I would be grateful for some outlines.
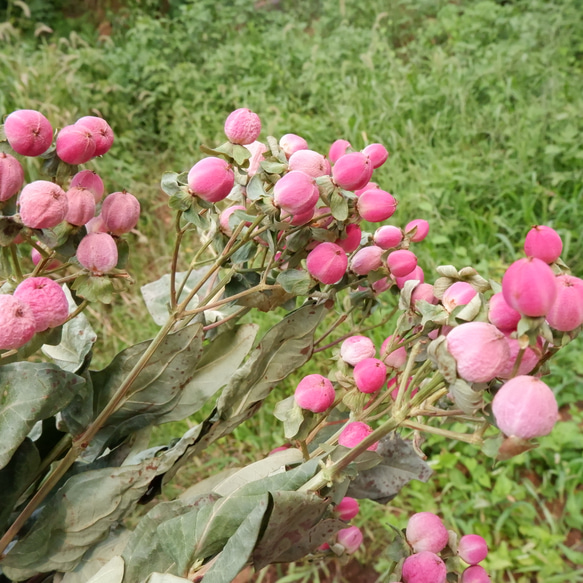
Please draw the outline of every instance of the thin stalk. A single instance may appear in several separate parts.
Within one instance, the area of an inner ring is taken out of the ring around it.
[[[218,327],[223,324],[231,320],[242,316],[252,309],[249,307],[244,307],[223,319],[203,327],[203,331],[205,332]]]
[[[526,351],[526,348],[521,348],[519,351],[515,362],[511,373],[510,378],[514,378],[517,374],[524,355]]]
[[[10,247],[10,253],[13,265],[16,278],[19,283],[23,280],[23,276],[18,257],[16,246],[14,243],[11,243],[9,249]]]
[[[182,239],[184,234],[184,230],[180,228],[180,222],[182,215],[182,211],[178,211],[175,218],[175,227],[176,235],[172,257],[171,263],[170,282],[170,297],[171,309],[174,310],[177,304],[176,285],[176,276],[179,253]]]
[[[395,409],[400,410],[404,399],[407,386],[407,380],[410,378],[412,370],[415,365],[415,361],[420,352],[422,348],[422,344],[417,344],[413,346],[411,351],[404,371],[402,375],[398,392],[397,397],[395,401]]]
[[[65,321],[64,324],[75,318],[77,316],[86,308],[89,302],[87,300],[83,300],[75,310],[70,314],[69,315]]]
[[[440,428],[438,428],[408,420],[402,423],[403,426],[414,430],[441,436],[449,439],[453,439],[475,445],[481,445],[483,441],[482,438],[474,434],[469,435]]]

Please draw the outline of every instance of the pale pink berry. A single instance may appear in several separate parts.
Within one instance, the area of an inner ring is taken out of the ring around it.
[[[60,130],[57,135],[56,144],[56,151],[59,158],[66,163],[73,165],[83,164],[87,162],[95,156],[96,148],[96,142],[92,130],[82,125],[69,125]]]
[[[396,283],[398,288],[402,289],[407,281],[411,281],[416,280],[423,284],[424,280],[424,273],[422,268],[417,265],[413,271],[406,275],[399,277],[394,277]]]
[[[368,183],[372,175],[373,167],[369,158],[365,155],[359,152],[353,152],[342,156],[337,160],[332,169],[332,176],[335,183],[340,187],[346,190],[353,191],[363,187]]]
[[[395,226],[387,225],[383,225],[376,230],[373,237],[375,244],[385,250],[397,247],[401,243],[403,236],[401,229]]]
[[[372,282],[371,286],[374,292],[378,294],[388,290],[393,285],[393,281],[388,277],[384,277],[374,282]]]
[[[362,360],[357,363],[353,371],[353,375],[357,389],[363,393],[373,393],[381,389],[386,380],[387,372],[387,368],[381,360],[374,358],[368,358]]]
[[[284,151],[285,154],[288,159],[296,152],[302,150],[307,150],[309,147],[307,141],[303,138],[295,134],[286,134],[280,138],[279,143],[280,148]]]
[[[321,154],[315,151],[307,149],[303,149],[296,152],[289,157],[289,170],[293,171],[294,170],[302,171],[314,178],[322,176],[329,175],[331,169],[329,161]]]
[[[551,308],[557,295],[557,289],[552,269],[542,260],[535,258],[525,258],[514,262],[507,269],[502,279],[502,292],[507,304],[522,314],[531,317],[545,316]]]
[[[376,169],[383,165],[389,157],[389,153],[383,145],[379,143],[374,143],[365,147],[362,151],[362,153],[368,156],[373,164],[373,168]]]
[[[68,207],[68,203],[66,195],[62,188],[52,182],[39,180],[32,182],[24,187],[21,193],[18,201],[21,219],[24,225],[31,228],[40,229],[53,228],[65,219]]]
[[[285,222],[289,222],[292,226],[300,226],[306,224],[310,222],[314,216],[315,212],[315,207],[309,207],[308,209],[302,212],[292,213],[282,210],[281,216],[281,220]]]
[[[87,233],[107,233],[107,227],[104,222],[101,213],[86,223],[85,228],[86,226]]]
[[[405,233],[407,234],[411,233],[415,229],[416,229],[415,233],[411,237],[411,242],[419,242],[425,239],[429,232],[429,224],[427,220],[421,219],[415,219],[407,224],[405,228]]]
[[[312,374],[306,376],[300,381],[295,390],[294,397],[297,404],[302,408],[316,413],[320,413],[325,411],[334,403],[335,393],[333,386],[330,380],[323,376],[318,374]]]
[[[430,512],[422,512],[411,515],[406,528],[406,537],[408,542],[416,553],[424,551],[428,551],[432,553],[437,553],[444,549],[447,544],[449,536],[447,530],[440,517]]]
[[[104,119],[94,116],[85,116],[76,121],[74,125],[84,127],[90,130],[94,139],[96,147],[95,148],[94,156],[101,156],[108,152],[114,141],[114,135],[113,131],[109,125]]]
[[[278,180],[273,189],[275,206],[285,211],[290,214],[302,213],[314,208],[319,198],[319,192],[313,178],[301,171],[291,171]]]
[[[397,202],[391,194],[379,188],[368,190],[361,194],[357,201],[357,211],[361,218],[369,222],[381,222],[391,217],[394,213],[397,207]]]
[[[352,448],[356,446],[373,432],[372,428],[365,423],[361,422],[353,422],[347,424],[342,431],[338,438],[338,444],[348,448]],[[378,446],[378,441],[366,449],[375,452]]]
[[[518,340],[510,337],[506,335],[506,339],[509,347],[509,357],[498,372],[497,377],[504,379],[508,379],[512,374],[516,361],[521,349]],[[525,375],[530,373],[538,363],[541,355],[537,346],[536,350],[529,346],[525,350],[523,354],[516,375]]]
[[[402,567],[402,575],[403,583],[446,583],[447,569],[441,558],[433,552],[426,551],[422,551],[406,558]]]
[[[447,336],[447,348],[456,361],[458,376],[470,383],[490,382],[496,376],[509,357],[509,348],[504,334],[491,324],[483,322],[467,322],[452,329]]]
[[[561,331],[571,331],[579,327],[583,322],[583,280],[569,275],[565,274],[556,277],[557,296],[555,301],[546,316],[546,320],[552,328]]]
[[[207,157],[196,163],[189,171],[187,180],[189,187],[193,194],[208,202],[215,203],[227,197],[231,191],[234,185],[234,173],[230,165],[224,159],[213,157]]]
[[[411,305],[415,310],[417,307],[417,301],[422,300],[434,305],[438,303],[438,299],[434,295],[434,289],[433,285],[426,283],[419,283],[414,289],[411,295]]]
[[[25,156],[38,156],[43,153],[51,146],[53,134],[53,130],[51,125],[47,118],[39,112],[34,110],[17,110],[8,115],[4,123],[4,131],[8,142],[14,151]]]
[[[475,534],[469,534],[461,537],[458,544],[458,554],[462,560],[471,565],[476,565],[486,558],[488,554],[488,547],[484,538]]]
[[[311,226],[317,228],[326,228],[334,221],[334,217],[331,214],[331,209],[328,207],[319,207],[315,209],[313,217]]]
[[[339,530],[337,534],[337,542],[343,546],[347,554],[353,554],[361,545],[363,541],[363,535],[359,528],[355,526],[351,526],[344,529]]]
[[[390,253],[387,258],[387,265],[392,274],[396,277],[403,277],[411,273],[417,266],[417,257],[411,251],[405,250],[398,250]]]
[[[344,275],[348,266],[348,259],[346,254],[343,249],[334,243],[326,242],[317,245],[308,255],[306,259],[306,266],[309,273],[317,280],[327,285],[338,283]]]
[[[328,157],[331,163],[331,164],[335,164],[338,159],[342,156],[346,154],[347,150],[352,148],[351,143],[343,139],[339,139],[331,144],[328,154]]]
[[[509,436],[514,436],[524,439],[529,439],[549,434],[558,419],[558,406],[553,391],[541,380],[531,376],[522,375],[513,378],[505,383],[496,394],[492,403],[492,410],[498,426],[503,433]]]
[[[384,250],[374,245],[370,246],[364,247],[358,251],[356,253],[352,258],[350,264],[351,270],[358,275],[365,275],[380,268],[382,264],[381,256]]]
[[[524,248],[525,254],[529,257],[534,257],[539,259],[548,264],[552,263],[560,257],[563,246],[561,238],[555,230],[546,226],[534,226],[528,233],[525,239]]]
[[[442,303],[446,310],[451,313],[458,306],[466,305],[477,295],[477,291],[469,283],[461,281],[457,281],[447,288],[443,294]]]
[[[460,583],[491,583],[491,580],[484,568],[479,565],[473,565],[464,570],[461,576]]]
[[[521,317],[520,313],[508,305],[501,291],[490,297],[489,303],[488,320],[503,332],[511,332],[516,330]]]
[[[250,110],[245,108],[241,108],[232,112],[227,118],[224,125],[224,131],[229,141],[236,144],[245,145],[250,144],[257,139],[261,131],[261,122],[259,116]]]
[[[403,346],[396,348],[397,345],[401,343],[402,339],[396,336],[394,340],[392,334],[384,340],[381,346],[380,356],[385,365],[393,369],[400,369],[404,367],[407,361],[407,352],[405,347]]]
[[[360,197],[365,191],[370,190],[379,189],[380,188],[378,184],[376,182],[370,181],[363,188],[355,190],[354,193],[357,197]]]
[[[120,235],[130,232],[137,224],[140,214],[140,204],[136,197],[125,191],[109,194],[104,200],[101,211],[101,216],[108,231],[115,235]]]
[[[90,221],[95,215],[96,204],[93,193],[89,190],[83,187],[72,187],[66,192],[68,207],[65,220],[72,225],[81,226]]]
[[[6,201],[19,192],[24,183],[24,171],[19,161],[12,156],[3,152],[0,152],[0,201]]]
[[[344,238],[337,239],[335,242],[338,245],[347,253],[351,253],[355,251],[360,245],[362,237],[362,233],[361,229],[358,225],[354,224],[348,224],[345,230]]]
[[[259,169],[261,163],[264,159],[263,155],[268,149],[266,145],[259,141],[255,141],[245,147],[250,151],[251,155],[249,161],[249,165],[247,171],[248,176],[251,177],[255,175]]]
[[[96,172],[89,170],[82,170],[73,176],[70,183],[69,188],[79,187],[83,187],[89,190],[93,194],[96,204],[100,202],[104,193],[104,184],[100,176]]]
[[[49,328],[53,328],[62,325],[66,320],[68,316],[69,310],[68,300],[61,286],[49,278],[43,277],[31,277],[22,281],[16,288],[14,292],[14,297],[26,304],[31,308],[35,319],[35,332],[41,332]]]
[[[359,504],[357,500],[351,497],[344,497],[339,504],[336,504],[335,511],[340,519],[344,521],[349,521],[357,515],[359,511]]]
[[[36,328],[35,318],[32,309],[25,303],[19,299],[8,294],[0,294],[0,349],[7,350],[18,349],[29,341],[34,336]]]
[[[340,355],[343,361],[353,366],[362,360],[376,356],[376,350],[372,341],[368,337],[356,335],[358,336],[352,336],[343,341],[340,348]]]
[[[76,255],[77,259],[81,265],[96,275],[100,275],[109,272],[117,265],[118,259],[118,251],[115,241],[112,236],[107,233],[90,233],[83,238],[79,244]]]
[[[229,219],[234,212],[238,210],[245,211],[246,207],[242,205],[235,205],[230,207],[229,207],[222,211],[219,217],[219,226],[221,231],[226,235],[230,237],[232,234],[233,230],[229,224]],[[249,224],[248,222],[245,224]]]
[[[31,260],[35,266],[39,264],[43,259],[42,255],[37,250],[37,249],[33,247],[31,251]],[[44,270],[52,270],[58,268],[61,264],[61,262],[55,259],[53,259],[45,266]]]

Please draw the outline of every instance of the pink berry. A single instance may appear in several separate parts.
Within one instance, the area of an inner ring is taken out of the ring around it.
[[[24,225],[31,228],[40,229],[51,228],[56,226],[64,220],[68,209],[68,204],[66,193],[58,185],[48,181],[35,181],[25,186],[22,191],[18,201],[21,219]]]
[[[529,439],[549,434],[558,418],[558,406],[553,392],[544,382],[537,378],[524,375],[513,378],[504,384],[496,394],[492,403],[492,410],[498,426],[503,433],[509,436],[514,436],[524,439]]]
[[[502,280],[502,293],[508,305],[522,314],[531,317],[538,317],[545,316],[554,303],[557,293],[555,277],[551,268],[542,260],[535,258],[525,258],[514,262],[507,269]]]
[[[372,290],[377,294],[384,292],[391,288],[394,282],[388,277],[384,277],[376,281],[371,283]]]
[[[346,272],[348,265],[348,260],[346,254],[343,249],[334,243],[325,242],[317,245],[308,255],[306,259],[306,264],[308,272],[317,280],[327,285],[338,283],[342,278]]]
[[[250,110],[245,108],[241,108],[232,112],[227,118],[224,125],[224,131],[229,141],[236,144],[245,145],[250,144],[257,139],[261,131],[261,122],[259,116]]]
[[[433,285],[426,283],[421,283],[416,286],[411,295],[411,306],[416,310],[416,305],[419,300],[422,300],[434,305],[438,303],[438,299],[434,295],[434,289]]]
[[[300,226],[306,224],[311,221],[314,216],[315,212],[315,207],[309,207],[308,209],[302,212],[295,213],[291,213],[287,211],[282,210],[281,216],[281,220],[289,223],[294,226]]]
[[[357,210],[361,218],[370,222],[381,222],[391,217],[394,213],[397,207],[397,202],[391,194],[381,189],[375,188],[376,189],[368,190],[361,194],[357,201]]]
[[[364,336],[352,336],[343,341],[340,348],[340,355],[343,361],[353,366],[362,360],[376,356],[376,350],[372,341],[368,338]]]
[[[445,291],[442,298],[442,303],[446,310],[451,313],[458,306],[466,305],[477,295],[477,291],[469,283],[461,281],[457,281],[448,288]]]
[[[491,583],[491,580],[484,568],[478,565],[473,565],[464,570],[461,576],[460,583]]]
[[[385,250],[397,247],[401,243],[403,236],[401,229],[395,226],[387,225],[383,225],[376,230],[373,237],[375,244]]]
[[[345,238],[336,239],[335,243],[341,247],[347,253],[351,253],[355,251],[360,245],[362,237],[362,232],[359,226],[355,224],[348,224],[345,230]]]
[[[336,505],[335,510],[341,520],[345,521],[349,521],[357,515],[359,511],[359,504],[357,500],[351,497],[344,497],[339,504]]]
[[[317,413],[325,412],[333,403],[335,398],[335,392],[332,384],[330,380],[318,374],[311,374],[303,378],[297,386],[294,395],[296,403],[302,408]]]
[[[104,190],[104,185],[102,179],[96,172],[89,170],[83,170],[74,175],[70,183],[69,188],[79,187],[83,187],[90,191],[93,194],[96,204],[100,202],[103,196]]]
[[[373,164],[373,168],[376,169],[383,165],[389,157],[389,153],[385,147],[381,144],[377,143],[373,143],[365,147],[362,151],[362,153],[368,156]]]
[[[32,310],[28,305],[12,295],[6,294],[0,294],[0,349],[5,350],[18,349],[29,341],[34,336],[36,328],[35,318]]]
[[[286,134],[280,138],[279,143],[280,148],[284,151],[285,154],[288,159],[296,152],[302,150],[307,150],[309,147],[307,141],[303,138],[295,134]]]
[[[130,231],[136,226],[140,215],[140,204],[136,197],[125,191],[112,193],[106,197],[103,203],[101,211],[101,216],[108,231],[115,235],[121,235]]]
[[[79,244],[76,255],[77,259],[81,265],[96,275],[100,275],[109,272],[117,265],[118,259],[118,253],[116,244],[112,236],[107,233],[90,233],[83,238]]]
[[[330,147],[328,155],[331,164],[335,164],[338,159],[342,156],[345,155],[347,150],[352,148],[351,143],[343,139],[339,139],[334,142]]]
[[[363,188],[355,190],[354,193],[357,197],[360,197],[365,191],[370,190],[379,189],[380,188],[378,184],[374,182],[371,181],[366,184]]]
[[[110,126],[104,119],[94,116],[85,116],[76,121],[74,125],[84,127],[90,130],[94,139],[96,145],[95,149],[94,156],[101,156],[108,152],[114,141],[114,134]]]
[[[107,227],[104,222],[101,213],[86,223],[85,228],[86,226],[87,233],[107,233]]]
[[[469,534],[461,537],[458,544],[458,555],[467,563],[471,565],[476,565],[486,558],[488,551],[488,547],[484,538],[475,534]]]
[[[410,272],[410,273],[400,277],[394,277],[396,283],[398,288],[402,289],[407,281],[417,280],[421,283],[425,282],[424,281],[424,274],[423,270],[420,266],[416,266],[414,270]]]
[[[219,226],[221,231],[226,235],[230,237],[233,231],[229,224],[229,219],[234,212],[238,210],[245,211],[246,207],[242,205],[236,205],[229,207],[222,211],[219,217]]]
[[[352,448],[356,446],[369,435],[373,432],[372,428],[365,423],[361,422],[353,422],[347,424],[342,431],[338,438],[338,444],[348,448]],[[366,449],[375,452],[378,446],[378,441]]]
[[[508,379],[512,374],[520,349],[521,351],[519,341],[508,336],[506,338],[509,349],[509,356],[507,361],[502,366],[497,375],[499,378]],[[530,346],[526,348],[523,354],[518,368],[517,375],[525,375],[530,373],[538,363],[541,355],[539,350],[534,350]]]
[[[93,193],[89,190],[83,187],[73,187],[66,192],[68,208],[65,220],[72,225],[81,226],[90,221],[95,215],[95,211],[96,205]]]
[[[516,330],[521,317],[521,314],[507,304],[501,291],[495,294],[490,298],[489,303],[488,320],[503,332],[511,332]]]
[[[381,256],[384,250],[374,245],[370,246],[364,247],[358,251],[356,253],[352,258],[350,264],[351,270],[358,275],[365,275],[380,268],[382,264]]]
[[[445,583],[447,574],[446,566],[439,556],[429,551],[422,551],[406,558],[403,564],[402,571],[402,575],[403,583]]]
[[[393,336],[391,335],[384,340],[381,346],[381,358],[385,365],[393,369],[400,369],[404,367],[407,361],[407,352],[404,346],[395,349],[396,346],[401,343],[402,338],[396,337],[393,342]],[[394,347],[391,349],[391,345]]]
[[[369,158],[365,155],[359,152],[353,152],[342,156],[337,160],[332,169],[332,176],[335,183],[340,187],[344,189],[353,191],[361,188],[368,183],[372,175],[373,167]]]
[[[428,551],[432,553],[439,553],[447,544],[449,535],[447,530],[440,517],[430,512],[420,512],[411,516],[408,522],[406,530],[406,537],[408,542],[416,553],[424,551]]]
[[[61,325],[66,321],[69,311],[68,301],[60,285],[48,278],[44,277],[31,277],[22,281],[16,288],[14,292],[14,297],[26,304],[31,308],[35,319],[35,332],[41,332],[49,328],[53,328]]]
[[[381,360],[374,358],[368,358],[362,360],[357,363],[353,371],[354,380],[358,390],[364,393],[373,393],[381,389],[386,380],[387,372],[387,368]]]
[[[53,130],[51,125],[47,118],[39,112],[34,110],[17,110],[8,115],[4,123],[4,131],[7,139],[13,150],[19,154],[26,156],[38,156],[43,153],[51,146],[53,134]]]
[[[467,322],[452,329],[447,336],[447,348],[456,361],[458,375],[469,383],[480,382],[489,382],[496,376],[509,357],[509,348],[504,334],[491,324],[480,322]]]
[[[412,235],[411,240],[413,242],[419,242],[426,238],[428,234],[429,230],[429,224],[427,220],[421,219],[417,219],[408,223],[405,228],[405,233],[407,234],[413,231],[413,229],[416,229],[415,233]]]
[[[0,201],[6,201],[19,192],[24,183],[24,171],[19,161],[12,156],[3,152],[0,152]]]
[[[41,254],[37,250],[34,246],[31,251],[31,260],[35,266],[39,264],[43,258]],[[61,262],[55,259],[53,259],[46,265],[44,269],[49,270],[58,268],[61,264]]]
[[[417,257],[411,251],[405,250],[398,250],[390,253],[387,258],[387,265],[392,274],[396,277],[404,277],[413,271],[417,265]]]
[[[334,217],[331,214],[331,209],[328,207],[319,207],[315,209],[312,221],[312,226],[315,228],[321,228],[325,229],[334,221]]]
[[[56,151],[59,158],[65,162],[72,165],[84,164],[95,156],[96,148],[96,142],[92,130],[82,125],[69,125],[60,130],[57,136],[56,143]]]
[[[561,238],[555,230],[546,226],[534,226],[528,233],[525,239],[524,248],[525,254],[529,257],[534,257],[539,259],[548,264],[552,263],[558,259],[562,251],[563,246]]]
[[[259,169],[261,163],[264,159],[263,155],[268,149],[266,145],[259,141],[255,141],[245,147],[251,152],[251,157],[249,160],[249,166],[247,170],[248,177],[251,177],[255,175]]]
[[[343,546],[347,554],[353,554],[361,545],[363,541],[363,535],[359,528],[355,526],[351,526],[344,529],[339,530],[337,534],[337,542]]]
[[[214,203],[224,199],[229,195],[234,185],[234,173],[230,165],[224,159],[213,157],[207,157],[196,163],[189,171],[187,180],[190,190],[198,197],[208,202]]]
[[[304,149],[296,152],[289,157],[289,170],[291,171],[295,170],[302,171],[312,177],[315,178],[322,176],[329,175],[331,170],[329,161],[321,154],[312,150]]]
[[[557,296],[555,301],[546,316],[547,321],[552,328],[561,331],[571,331],[579,327],[583,322],[583,280],[566,274],[556,277]]]
[[[314,208],[319,198],[319,192],[313,178],[302,171],[291,171],[278,180],[273,189],[274,199],[274,205],[290,214],[302,213]]]

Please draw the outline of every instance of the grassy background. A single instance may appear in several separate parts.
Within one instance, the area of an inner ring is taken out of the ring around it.
[[[563,257],[577,275],[583,275],[583,246],[578,232],[583,221],[583,7],[580,0],[457,0],[290,0],[255,2],[244,0],[97,1],[31,0],[26,3],[0,2],[6,20],[0,24],[0,116],[18,108],[40,109],[58,128],[92,112],[105,116],[115,130],[117,140],[110,154],[92,165],[104,176],[109,192],[125,188],[139,197],[144,208],[132,260],[138,285],[154,279],[168,271],[170,216],[157,184],[163,170],[186,170],[201,156],[197,145],[221,143],[223,119],[234,109],[245,105],[262,116],[265,136],[295,132],[305,137],[313,149],[325,152],[333,139],[346,138],[357,148],[378,140],[392,152],[389,162],[375,174],[377,181],[400,200],[393,224],[402,225],[414,218],[427,218],[431,224],[430,237],[417,248],[429,282],[433,267],[440,264],[473,265],[483,274],[499,278],[505,266],[520,255],[523,237],[533,223],[553,226],[565,242]],[[413,483],[387,508],[365,503],[358,524],[366,530],[368,543],[356,558],[383,573],[387,566],[385,548],[391,532],[388,523],[403,527],[410,511],[435,510],[460,532],[476,532],[486,537],[492,547],[486,565],[494,581],[535,582],[583,581],[583,518],[582,404],[580,343],[562,354],[549,383],[556,391],[564,420],[537,450],[496,466],[469,446],[429,439],[426,448],[436,475],[428,485]],[[267,413],[237,430],[234,437],[184,473],[182,485],[205,471],[253,457],[278,445],[283,436]],[[115,306],[93,314],[101,329],[102,359],[124,345],[150,336],[156,327],[146,321],[140,300],[128,294]],[[313,581],[317,577],[314,565],[288,568],[285,581]],[[156,438],[165,439],[181,428],[164,427]],[[30,175],[37,173],[35,161],[30,161]],[[291,385],[278,389],[281,397]]]

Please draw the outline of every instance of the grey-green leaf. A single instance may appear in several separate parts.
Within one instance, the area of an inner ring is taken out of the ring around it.
[[[466,414],[474,414],[483,404],[483,396],[481,391],[474,390],[471,385],[461,379],[456,379],[455,382],[449,385],[449,390],[456,405]]]
[[[121,583],[124,573],[124,567],[125,567],[123,559],[119,556],[115,556],[107,563],[94,575],[86,583]]]
[[[301,270],[289,269],[281,272],[278,276],[276,281],[283,287],[285,291],[297,295],[307,295],[310,289],[314,286],[314,282],[308,272]]]

